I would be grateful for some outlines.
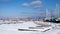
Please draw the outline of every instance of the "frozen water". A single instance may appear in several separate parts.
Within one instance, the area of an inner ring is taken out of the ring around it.
[[[25,22],[27,23],[17,24],[4,24],[0,25],[0,34],[59,34],[60,33],[60,29],[56,29],[50,30],[46,32],[39,32],[27,31],[29,32],[23,31],[18,31],[19,28],[27,28],[33,26],[31,27],[35,27],[37,25],[31,22]]]

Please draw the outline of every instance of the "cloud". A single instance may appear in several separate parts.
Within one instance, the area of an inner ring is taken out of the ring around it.
[[[29,3],[23,3],[22,6],[39,6],[43,3],[39,0],[35,0],[37,1],[33,1]]]
[[[38,0],[34,1],[29,4],[34,7],[33,8],[38,10],[42,10],[42,1]]]
[[[34,0],[36,1],[33,1],[29,3],[23,3],[22,6],[25,7],[31,7],[35,9],[41,10],[42,6],[42,1],[38,0]]]
[[[35,5],[41,5],[43,3],[40,1],[34,1],[30,3],[30,4],[34,6]]]
[[[22,6],[26,7],[30,5],[28,3],[24,3],[23,2]]]

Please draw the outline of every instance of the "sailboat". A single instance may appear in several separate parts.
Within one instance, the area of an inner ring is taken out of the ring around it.
[[[59,13],[59,6],[60,5],[56,4],[56,8],[54,13],[54,17],[52,18],[50,14],[46,8],[46,18],[43,20],[47,22],[59,23],[60,23],[60,19],[59,16],[60,18]]]

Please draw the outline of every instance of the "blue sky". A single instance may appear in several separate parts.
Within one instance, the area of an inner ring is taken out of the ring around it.
[[[43,13],[44,14],[40,14],[46,10],[43,10],[43,11],[33,8],[35,7],[29,6],[27,5],[31,3],[33,3],[35,1],[41,1],[41,6],[43,9],[47,8],[52,11],[53,10],[55,9],[56,5],[56,3],[60,5],[60,0],[0,0],[0,16],[33,16],[40,15],[40,16],[45,14]],[[27,7],[22,6],[22,4],[24,4],[25,3]],[[28,4],[26,4],[27,2]],[[39,6],[40,6],[40,5],[39,4]],[[40,8],[39,7],[39,9],[40,9]]]

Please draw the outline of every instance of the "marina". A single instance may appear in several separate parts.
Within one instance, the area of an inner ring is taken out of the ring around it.
[[[60,34],[60,0],[0,0],[0,34]]]

